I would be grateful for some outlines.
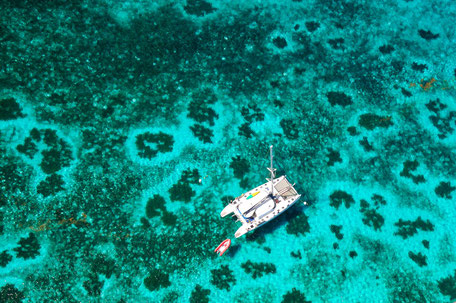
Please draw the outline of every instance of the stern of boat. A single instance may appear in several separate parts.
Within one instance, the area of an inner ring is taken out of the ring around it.
[[[228,215],[229,214],[233,213],[235,209],[235,206],[234,205],[230,203],[231,204],[229,204],[222,210],[221,214],[220,214],[222,218]]]

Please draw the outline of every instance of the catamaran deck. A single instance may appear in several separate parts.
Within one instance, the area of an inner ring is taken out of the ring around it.
[[[237,238],[269,221],[278,216],[292,205],[302,196],[298,194],[291,183],[287,180],[286,176],[282,176],[273,180],[273,185],[274,187],[273,194],[271,194],[271,182],[265,183],[249,191],[233,200],[230,204],[225,207],[221,213],[221,218],[231,213],[235,213],[234,214],[242,224],[242,225],[235,234]]]

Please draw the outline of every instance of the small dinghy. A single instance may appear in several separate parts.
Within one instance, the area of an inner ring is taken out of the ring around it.
[[[216,252],[220,255],[218,256],[222,256],[228,249],[230,247],[231,241],[230,239],[226,239],[213,251]]]

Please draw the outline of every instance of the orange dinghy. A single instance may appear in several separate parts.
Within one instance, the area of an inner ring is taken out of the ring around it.
[[[231,242],[230,238],[225,240],[213,251],[219,253],[219,256],[222,256],[224,252],[226,252],[230,246]]]

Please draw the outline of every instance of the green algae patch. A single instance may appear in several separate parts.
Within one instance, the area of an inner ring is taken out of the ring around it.
[[[330,206],[334,206],[337,210],[343,202],[346,208],[350,208],[351,205],[355,203],[353,197],[349,194],[341,190],[335,190],[330,196]]]
[[[406,220],[406,221],[399,219],[399,221],[394,224],[394,225],[398,227],[397,233],[396,231],[393,235],[398,235],[405,239],[414,235],[418,232],[418,228],[419,229],[423,231],[433,231],[434,229],[434,225],[428,220],[425,221],[420,218],[422,217],[418,217],[415,221]]]
[[[157,269],[153,269],[149,274],[149,276],[144,279],[144,285],[148,290],[153,291],[157,290],[161,288],[166,288],[170,286],[171,284],[169,280],[169,274]]]
[[[310,218],[304,213],[300,213],[300,214],[291,219],[288,223],[286,227],[286,231],[288,234],[292,234],[297,236],[300,235],[304,235],[308,233],[310,233],[310,226],[308,222],[308,218]]]
[[[22,109],[19,104],[15,99],[10,97],[11,98],[8,98],[0,99],[0,120],[14,120],[16,119],[25,117],[26,116],[22,113]]]
[[[208,297],[211,291],[208,289],[204,289],[201,285],[197,284],[191,294],[190,300],[190,303],[209,303],[209,297]]]
[[[273,263],[255,262],[249,260],[246,262],[241,264],[241,266],[244,270],[246,273],[251,274],[254,279],[258,278],[256,277],[261,277],[265,274],[277,273],[276,272],[276,267]]]
[[[456,300],[456,269],[453,275],[454,276],[449,276],[438,281],[438,287],[440,291],[443,295],[448,296],[449,296],[451,301]]]
[[[229,265],[222,265],[219,269],[215,269],[211,270],[212,277],[210,281],[211,284],[220,289],[223,289],[230,290],[231,286],[236,284],[236,279],[233,273],[235,273],[227,266]]]
[[[360,116],[359,121],[359,125],[364,128],[368,130],[372,130],[376,128],[377,127],[384,128],[388,128],[388,127],[393,125],[392,121],[390,116],[386,117],[382,116],[379,116],[375,114],[369,113]]]
[[[49,176],[48,176],[42,181],[38,184],[37,189],[37,193],[43,195],[43,197],[46,197],[57,194],[59,192],[64,190],[65,188],[63,187],[64,183],[62,176],[57,174],[53,174]]]
[[[284,295],[282,300],[281,303],[311,303],[311,301],[307,301],[304,293],[294,288],[290,291],[289,291]]]
[[[136,136],[136,145],[138,152],[138,156],[142,158],[151,159],[157,156],[158,153],[162,153],[171,152],[173,148],[174,141],[173,136],[162,132],[156,133],[146,132]]]
[[[39,250],[41,246],[40,245],[37,238],[36,237],[33,233],[29,233],[29,236],[26,238],[21,238],[18,243],[20,246],[13,249],[17,254],[18,259],[19,258],[28,259],[32,259],[39,255]]]

